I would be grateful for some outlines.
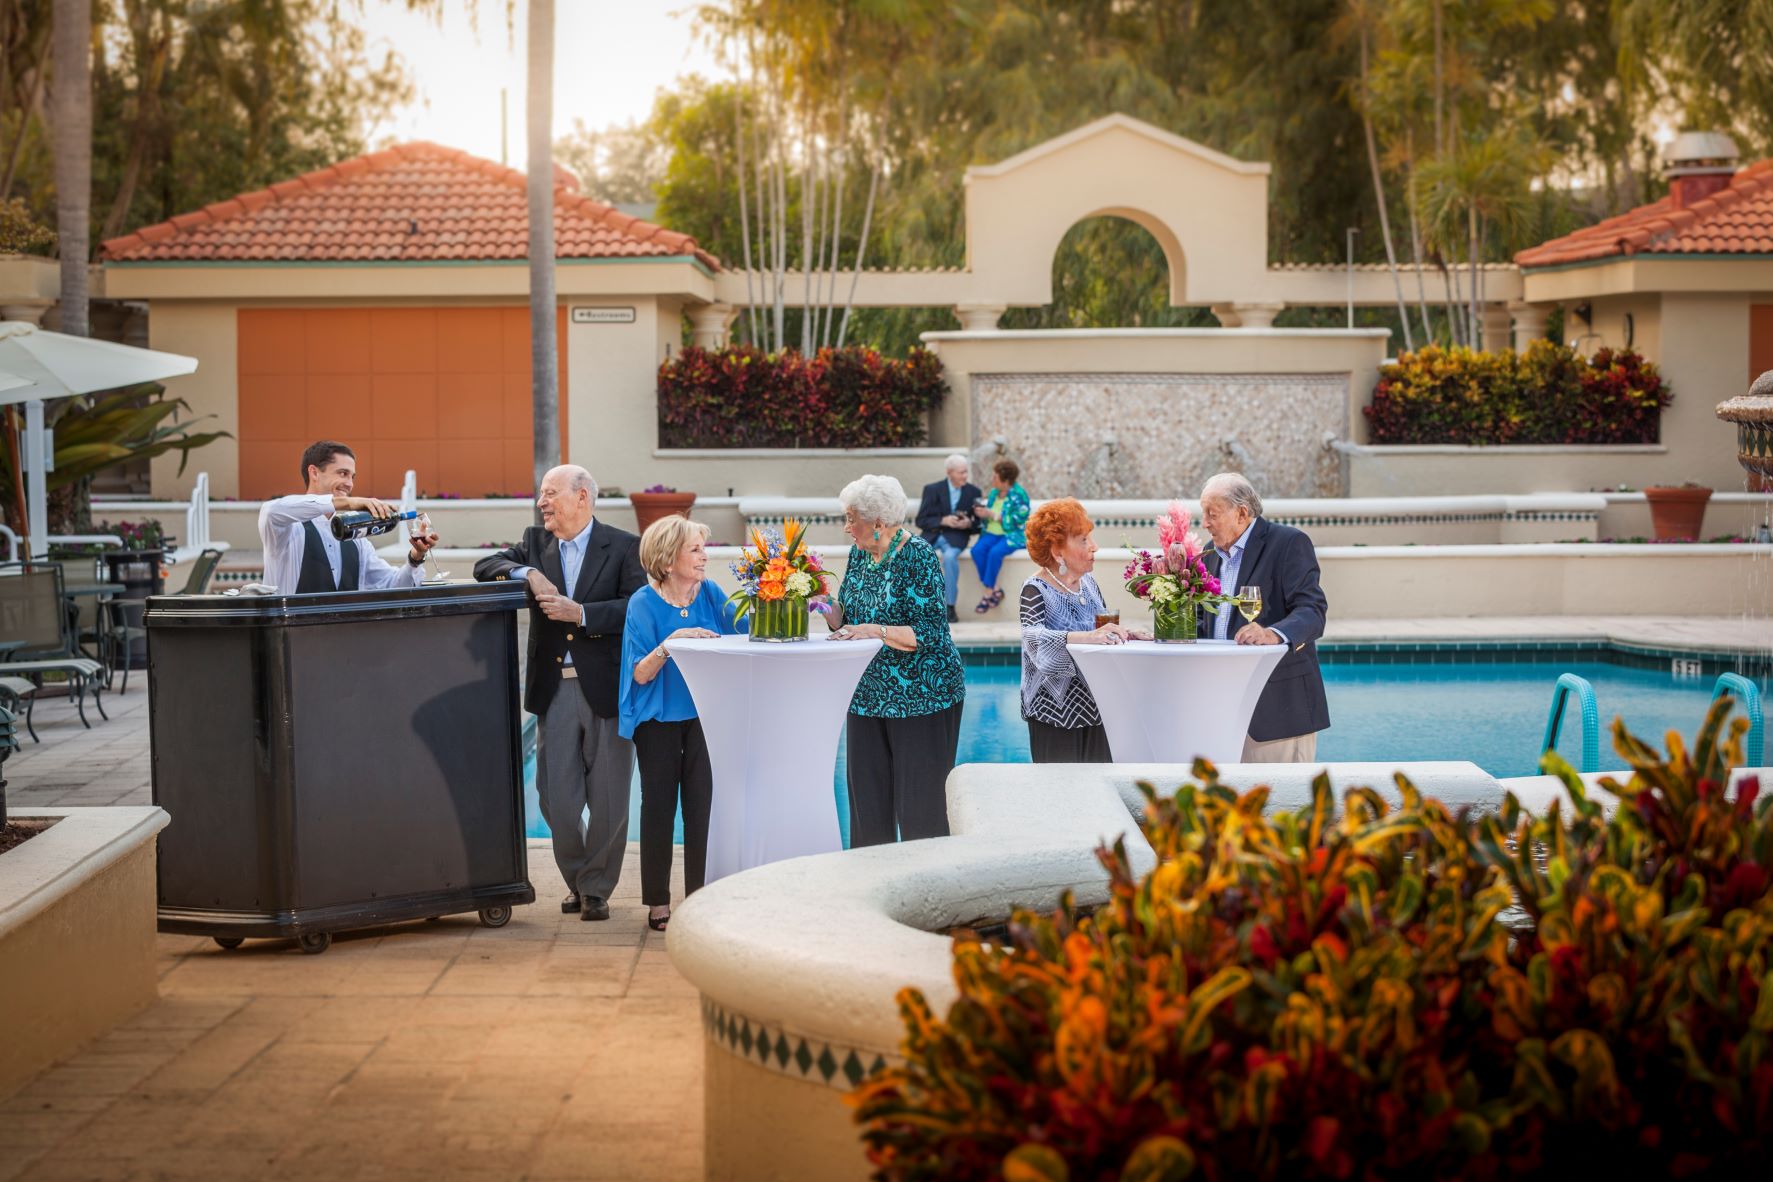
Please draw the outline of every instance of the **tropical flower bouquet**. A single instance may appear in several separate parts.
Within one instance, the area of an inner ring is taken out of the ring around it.
[[[742,548],[741,559],[730,566],[740,585],[728,600],[739,605],[738,617],[749,619],[749,634],[752,641],[794,641],[808,639],[809,599],[827,594],[829,582],[818,555],[805,545],[805,524],[788,518],[780,535],[751,527],[750,544]]]
[[[1222,594],[1219,580],[1207,572],[1202,556],[1202,548],[1191,532],[1192,518],[1186,506],[1172,501],[1166,514],[1157,521],[1160,548],[1157,553],[1139,549],[1124,571],[1128,591],[1152,605],[1155,639],[1160,642],[1192,643],[1197,639],[1198,610],[1236,601],[1235,596]]]

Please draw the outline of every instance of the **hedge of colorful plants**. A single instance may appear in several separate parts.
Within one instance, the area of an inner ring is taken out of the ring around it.
[[[809,358],[793,350],[770,354],[745,344],[711,350],[689,347],[661,366],[657,385],[661,446],[670,448],[781,447],[893,447],[922,445],[927,437],[929,415],[944,399],[948,389],[938,359],[920,348],[903,361],[889,359],[870,348],[823,349]]]
[[[1658,442],[1660,415],[1673,396],[1655,366],[1633,351],[1602,348],[1589,358],[1564,345],[1540,339],[1523,352],[1486,353],[1434,346],[1403,355],[1382,369],[1369,406],[1365,410],[1374,444],[1637,444]]]
[[[1122,845],[1100,853],[1111,879],[1111,900],[1087,917],[1066,901],[1055,915],[1016,914],[1005,947],[958,941],[953,965],[960,998],[939,1018],[915,989],[901,993],[906,1062],[865,1081],[852,1096],[875,1177],[887,1179],[1475,1179],[1756,1176],[1773,1153],[1773,812],[1749,779],[1726,797],[1727,767],[1741,762],[1742,719],[1724,734],[1728,699],[1715,704],[1690,751],[1671,733],[1666,761],[1614,723],[1615,744],[1634,774],[1604,786],[1618,797],[1611,819],[1556,754],[1546,757],[1574,804],[1535,818],[1509,796],[1499,814],[1479,818],[1423,797],[1400,776],[1398,808],[1368,788],[1348,790],[1338,808],[1323,777],[1308,808],[1267,815],[1265,789],[1235,792],[1204,761],[1174,797],[1147,791],[1146,827],[1160,861],[1150,874],[1135,878]]]

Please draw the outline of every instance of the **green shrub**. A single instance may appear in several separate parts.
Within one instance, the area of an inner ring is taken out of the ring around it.
[[[1433,346],[1402,356],[1382,369],[1370,405],[1364,409],[1375,444],[1590,444],[1658,442],[1660,414],[1673,398],[1656,368],[1635,352],[1600,349],[1589,359],[1567,346],[1540,339],[1524,353],[1484,353]]]
[[[1727,763],[1739,760],[1743,721],[1720,743],[1726,700],[1713,707],[1690,753],[1671,732],[1666,762],[1615,723],[1616,746],[1633,769],[1610,820],[1556,753],[1546,756],[1575,803],[1533,818],[1510,795],[1499,814],[1480,818],[1424,798],[1400,775],[1401,807],[1362,787],[1346,792],[1339,814],[1324,776],[1309,807],[1265,816],[1266,789],[1235,793],[1204,760],[1173,798],[1147,791],[1146,827],[1160,863],[1136,879],[1122,844],[1100,853],[1111,877],[1109,902],[1085,917],[1066,898],[1056,915],[1016,914],[1004,948],[957,941],[953,966],[960,997],[940,1019],[915,989],[901,992],[905,1063],[864,1082],[851,1098],[879,1179],[1397,1179],[1721,1176],[1759,1172],[1773,1146],[1772,815],[1750,780],[1726,800]]]
[[[893,361],[868,348],[823,349],[810,359],[793,350],[770,354],[744,344],[715,350],[687,348],[660,367],[657,386],[661,447],[897,447],[922,445],[927,435],[929,414],[948,392],[938,359],[926,350],[913,350],[906,361]]]

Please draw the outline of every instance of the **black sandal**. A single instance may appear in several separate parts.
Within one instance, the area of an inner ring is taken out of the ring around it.
[[[660,917],[648,916],[647,923],[649,928],[653,931],[661,932],[666,930],[668,924],[671,917],[670,912],[665,915]]]

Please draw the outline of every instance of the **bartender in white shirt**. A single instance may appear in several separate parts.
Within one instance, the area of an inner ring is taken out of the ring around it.
[[[393,516],[397,510],[380,499],[351,496],[355,477],[355,455],[345,444],[321,440],[307,447],[301,458],[307,492],[266,501],[260,511],[259,530],[264,552],[265,582],[275,585],[281,594],[293,594],[420,586],[425,555],[437,542],[436,533],[411,538],[407,561],[396,568],[380,558],[367,537],[341,542],[331,532],[330,519],[335,511],[365,510],[380,518]]]

